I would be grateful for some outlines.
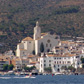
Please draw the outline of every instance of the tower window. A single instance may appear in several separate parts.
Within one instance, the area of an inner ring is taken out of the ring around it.
[[[51,43],[50,46],[51,48]]]
[[[46,47],[48,47],[48,44],[46,44]]]
[[[47,42],[50,43],[50,40],[48,38]]]

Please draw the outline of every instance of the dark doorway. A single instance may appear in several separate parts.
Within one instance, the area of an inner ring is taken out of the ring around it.
[[[60,69],[58,67],[57,71],[60,72]]]

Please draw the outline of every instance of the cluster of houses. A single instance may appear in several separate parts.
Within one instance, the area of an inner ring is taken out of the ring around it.
[[[34,33],[33,38],[29,37],[24,38],[21,42],[22,43],[17,44],[16,55],[17,56],[14,56],[11,50],[7,52],[3,55],[0,56],[0,70],[4,69],[3,68],[3,65],[6,64],[13,64],[14,66],[14,70],[18,70],[22,69],[23,66],[32,67],[30,66],[35,66],[37,70],[41,73],[44,73],[45,72],[45,68],[51,67],[52,68],[52,72],[54,73],[58,72],[62,72],[65,70],[61,67],[67,66],[66,67],[72,66],[77,69],[78,68],[82,68],[81,58],[84,57],[84,45],[83,41],[73,41],[69,40],[65,41],[61,41],[59,36],[54,34],[54,35],[49,34],[51,33],[41,33],[41,29],[38,22],[36,22],[36,26],[34,28]]]

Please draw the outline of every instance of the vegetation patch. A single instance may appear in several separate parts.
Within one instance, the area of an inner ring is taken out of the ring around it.
[[[59,14],[65,14],[72,13],[76,13],[80,11],[80,7],[78,6],[74,6],[72,7],[67,7],[69,8],[66,7],[57,9],[57,10],[53,12],[54,15]]]

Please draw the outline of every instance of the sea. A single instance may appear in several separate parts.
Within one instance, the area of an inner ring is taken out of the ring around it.
[[[35,78],[26,78],[23,76],[0,76],[0,84],[84,84],[84,75],[53,75],[55,76],[49,75],[39,75],[35,76]]]

